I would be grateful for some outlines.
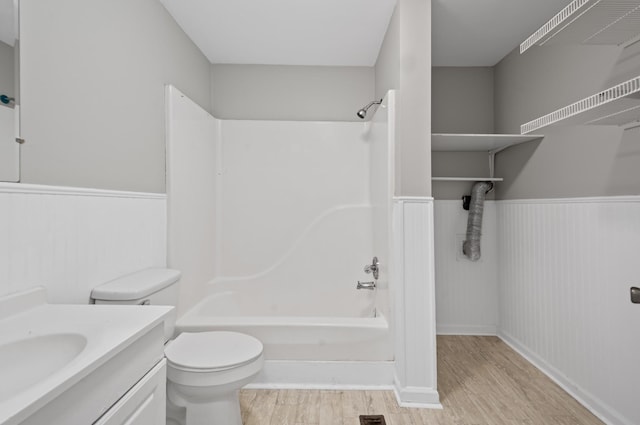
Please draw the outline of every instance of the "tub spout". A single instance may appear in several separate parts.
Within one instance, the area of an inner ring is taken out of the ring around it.
[[[374,281],[370,282],[364,282],[358,281],[357,285],[357,289],[362,289],[373,290],[376,288],[376,284]]]

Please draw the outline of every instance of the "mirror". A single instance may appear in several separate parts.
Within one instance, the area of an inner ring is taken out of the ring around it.
[[[0,0],[0,181],[9,182],[19,182],[19,168],[20,146],[17,142],[19,125],[19,65],[18,56],[19,52],[18,33],[18,0]]]

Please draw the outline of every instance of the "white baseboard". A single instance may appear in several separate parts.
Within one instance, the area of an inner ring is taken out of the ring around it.
[[[436,329],[437,335],[462,335],[485,336],[497,336],[497,327],[494,325],[455,325],[437,324]]]
[[[439,399],[439,394],[437,390],[432,388],[418,387],[407,386],[402,388],[397,377],[394,380],[394,391],[398,404],[402,407],[419,408],[442,409],[442,406]]]
[[[608,425],[634,425],[632,422],[621,416],[607,405],[582,389],[569,379],[560,371],[548,363],[504,331],[500,331],[497,336],[514,350],[546,375],[587,409],[601,420]]]
[[[350,390],[373,389],[393,389],[394,362],[390,361],[371,362],[329,361],[298,361],[266,360],[262,371],[247,388],[264,389],[337,389]]]

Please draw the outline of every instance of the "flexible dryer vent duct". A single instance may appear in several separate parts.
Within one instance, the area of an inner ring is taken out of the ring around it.
[[[478,261],[481,256],[481,250],[480,248],[483,212],[486,195],[493,187],[493,183],[489,182],[478,182],[473,185],[472,191],[468,219],[466,235],[466,239],[463,244],[463,254],[472,261]]]

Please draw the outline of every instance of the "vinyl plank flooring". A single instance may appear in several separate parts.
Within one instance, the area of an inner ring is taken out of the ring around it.
[[[602,422],[538,370],[496,337],[454,336],[439,336],[438,341],[438,376],[439,390],[443,409],[420,409],[398,407],[393,391],[256,390],[242,390],[240,398],[244,425],[359,425],[359,415],[384,415],[388,425],[601,425]]]

